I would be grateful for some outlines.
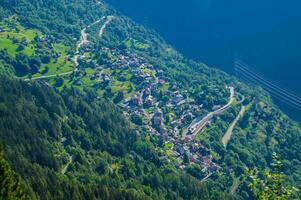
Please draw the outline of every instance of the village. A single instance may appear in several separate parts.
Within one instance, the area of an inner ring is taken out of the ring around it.
[[[194,163],[200,166],[205,177],[215,173],[220,169],[220,166],[214,162],[214,159],[209,149],[204,146],[192,136],[192,132],[188,129],[197,120],[202,118],[206,112],[202,105],[198,105],[186,90],[181,90],[177,83],[171,83],[170,78],[165,75],[163,70],[158,69],[145,61],[145,59],[129,51],[115,49],[103,48],[102,51],[111,56],[105,56],[102,61],[103,65],[95,65],[90,58],[81,55],[78,60],[79,64],[75,73],[75,77],[83,77],[87,76],[85,69],[90,67],[94,68],[94,72],[89,75],[90,80],[97,80],[107,86],[109,86],[112,79],[117,79],[122,82],[129,81],[122,77],[115,77],[114,73],[103,73],[108,70],[113,71],[120,70],[128,72],[131,75],[130,82],[135,85],[135,89],[128,96],[118,103],[119,106],[129,118],[132,122],[148,132],[152,136],[160,138],[165,143],[171,143],[172,156],[161,156],[161,159],[171,163],[171,158],[175,158],[174,165],[178,168],[183,168],[190,163]],[[78,85],[82,84],[79,78],[74,84]],[[84,51],[91,51],[88,45]],[[214,110],[222,106],[215,105]]]

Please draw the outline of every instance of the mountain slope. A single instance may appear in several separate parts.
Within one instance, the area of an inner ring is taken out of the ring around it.
[[[84,94],[75,90],[69,90],[63,93],[62,97],[54,92],[46,85],[42,83],[29,84],[1,76],[2,83],[0,89],[1,97],[1,142],[4,146],[6,158],[26,184],[27,193],[31,199],[60,199],[64,198],[83,199],[93,199],[97,198],[110,199],[142,199],[165,198],[172,199],[176,197],[206,199],[210,197],[205,185],[201,184],[194,178],[175,169],[171,166],[161,163],[151,143],[135,135],[128,123],[111,103],[104,100],[93,98],[93,93]],[[68,162],[65,173],[61,172]],[[71,162],[67,161],[69,156],[73,157]],[[139,153],[143,153],[144,158]]]
[[[1,147],[0,150],[0,189],[1,187],[0,194],[0,199],[25,199],[25,195],[23,190],[22,187],[19,182],[19,178],[12,170],[9,165],[6,161],[3,156],[3,151]]]
[[[287,176],[287,181],[297,186],[301,182],[300,127],[276,108],[264,90],[251,87],[222,72],[184,58],[155,33],[135,23],[110,8],[102,2],[83,0],[65,1],[61,0],[49,1],[5,0],[0,3],[1,13],[1,26],[0,39],[6,43],[0,43],[0,67],[23,80],[2,78],[1,83],[1,102],[2,107],[1,142],[5,147],[5,156],[14,169],[29,185],[29,193],[38,198],[50,198],[53,194],[57,198],[70,197],[72,191],[76,191],[78,198],[88,197],[95,198],[106,190],[114,196],[124,193],[139,198],[193,199],[226,198],[222,191],[228,191],[240,198],[246,199],[252,197],[245,175],[245,169],[256,167],[260,169],[268,168],[273,152],[277,152],[284,161],[285,165],[283,169]],[[235,127],[226,149],[221,141],[228,128],[239,112],[242,105],[248,108],[245,114]],[[202,121],[206,118],[205,129],[192,134],[187,130]],[[229,87],[234,89],[234,100],[224,109],[230,99]],[[124,119],[122,112],[109,102],[113,102],[119,106],[132,123]],[[236,183],[238,178],[242,180],[235,193],[230,187]],[[30,179],[29,174],[37,179]],[[65,189],[55,192],[60,187]],[[97,188],[96,184],[104,185]],[[15,158],[16,152],[20,157]]]

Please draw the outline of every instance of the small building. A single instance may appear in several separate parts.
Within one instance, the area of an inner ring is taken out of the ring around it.
[[[153,96],[149,95],[146,99],[145,97],[144,104],[142,104],[146,107],[151,107],[153,104],[154,100]]]
[[[133,107],[140,106],[141,106],[142,102],[139,96],[136,95],[132,97],[129,102],[129,105]]]
[[[151,122],[152,120],[152,125],[155,129],[160,130],[161,128],[162,123],[163,119],[162,116],[163,116],[162,112],[158,109],[153,116]]]
[[[82,85],[82,81],[80,80],[75,80],[74,83],[74,85],[78,86]]]
[[[176,94],[172,99],[172,103],[175,104],[177,104],[183,100],[184,100],[184,99],[183,95],[179,94]]]
[[[215,111],[221,108],[223,106],[219,105],[214,105],[212,109]]]

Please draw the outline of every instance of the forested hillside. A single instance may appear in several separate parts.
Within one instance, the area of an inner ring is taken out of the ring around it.
[[[24,191],[32,199],[228,199],[252,199],[253,195],[248,186],[247,169],[256,167],[261,171],[270,168],[273,152],[279,155],[284,164],[282,170],[285,174],[286,183],[298,187],[301,182],[301,133],[300,126],[287,117],[275,106],[266,92],[260,88],[250,86],[222,72],[184,58],[154,32],[143,27],[118,13],[101,1],[83,0],[38,0],[33,2],[26,0],[2,0],[0,4],[0,67],[1,76],[0,97],[0,144],[4,146],[4,157],[24,183]]]
[[[66,90],[61,95],[57,94],[46,85],[42,83],[29,84],[5,77],[1,77],[2,82],[0,90],[1,96],[1,142],[4,146],[6,158],[11,164],[14,170],[19,173],[26,185],[26,191],[31,199],[82,199],[86,198],[91,199],[97,198],[112,199],[157,199],[167,198],[172,199],[178,197],[189,199],[195,198],[200,199],[206,199],[215,196],[208,193],[207,185],[198,183],[196,179],[175,169],[171,166],[161,162],[152,144],[145,137],[136,135],[133,130],[117,109],[108,101],[94,98],[93,92],[81,92],[74,89]]]
[[[9,165],[4,158],[3,154],[3,150],[1,146],[0,149],[0,189],[1,187],[0,194],[0,199],[25,199],[25,194],[21,185],[20,184],[20,180],[18,176],[12,170]]]

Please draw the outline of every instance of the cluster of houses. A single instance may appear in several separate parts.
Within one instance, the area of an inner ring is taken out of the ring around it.
[[[184,156],[188,156],[190,162],[197,164],[199,164],[202,168],[202,172],[207,175],[207,174],[211,174],[215,173],[220,170],[221,167],[217,164],[215,163],[212,155],[210,150],[202,145],[200,142],[192,141],[181,140],[177,140],[172,144],[174,144],[173,149],[175,153],[175,155],[179,160],[183,160]],[[179,167],[181,168],[185,167],[180,165]]]
[[[205,148],[202,144],[195,141],[188,137],[182,138],[179,132],[189,126],[195,118],[199,117],[202,113],[202,105],[197,105],[193,99],[189,98],[189,93],[186,91],[181,91],[180,87],[175,83],[171,83],[169,79],[162,70],[158,69],[146,62],[144,58],[128,51],[124,51],[103,49],[110,54],[110,58],[106,57],[103,61],[105,64],[101,66],[97,65],[94,67],[94,71],[90,78],[92,80],[98,79],[109,83],[112,74],[104,74],[103,71],[106,67],[113,71],[117,69],[127,70],[131,75],[131,82],[137,86],[138,91],[118,104],[134,123],[149,131],[150,134],[162,137],[166,141],[173,143],[172,151],[179,162],[174,164],[179,167],[184,167],[183,163],[184,155],[188,156],[189,161],[200,165],[206,174],[213,173],[219,170],[219,166],[213,162],[213,157],[209,149]],[[169,113],[165,113],[166,108],[174,113],[172,118],[167,122],[166,118]],[[164,84],[168,84],[168,89],[163,91],[160,98],[158,91]],[[86,63],[88,61],[83,59]],[[168,159],[166,156],[164,159]]]
[[[43,44],[49,49],[53,49],[53,45],[54,39],[52,36],[48,35],[44,35],[40,36],[36,36],[34,39],[37,43],[38,44]]]
[[[120,59],[112,65],[112,68],[130,69],[132,77],[131,81],[138,86],[140,93],[137,93],[124,100],[121,105],[129,115],[133,122],[145,126],[151,135],[156,135],[164,138],[164,140],[173,143],[173,147],[172,150],[175,156],[180,162],[176,164],[180,167],[184,167],[182,163],[184,159],[184,154],[188,155],[189,161],[198,164],[202,167],[204,174],[214,173],[221,168],[213,161],[213,157],[210,151],[199,142],[194,141],[186,137],[182,139],[179,134],[179,130],[184,129],[192,123],[193,119],[201,116],[202,114],[203,105],[199,105],[189,98],[188,92],[180,90],[178,84],[170,84],[169,89],[163,92],[163,96],[167,97],[167,102],[163,102],[157,95],[158,90],[165,82],[169,83],[169,78],[165,76],[164,72],[145,62],[145,60],[134,54],[126,52],[126,54],[117,56]],[[162,111],[165,107],[169,107],[174,111],[176,116],[170,123],[166,123],[165,116],[167,114]],[[145,68],[153,72],[152,74],[145,72]],[[163,156],[162,159],[168,159],[167,157]],[[181,109],[181,105],[185,107],[185,109]],[[148,111],[151,107],[151,112]],[[114,53],[116,56],[116,51]]]

